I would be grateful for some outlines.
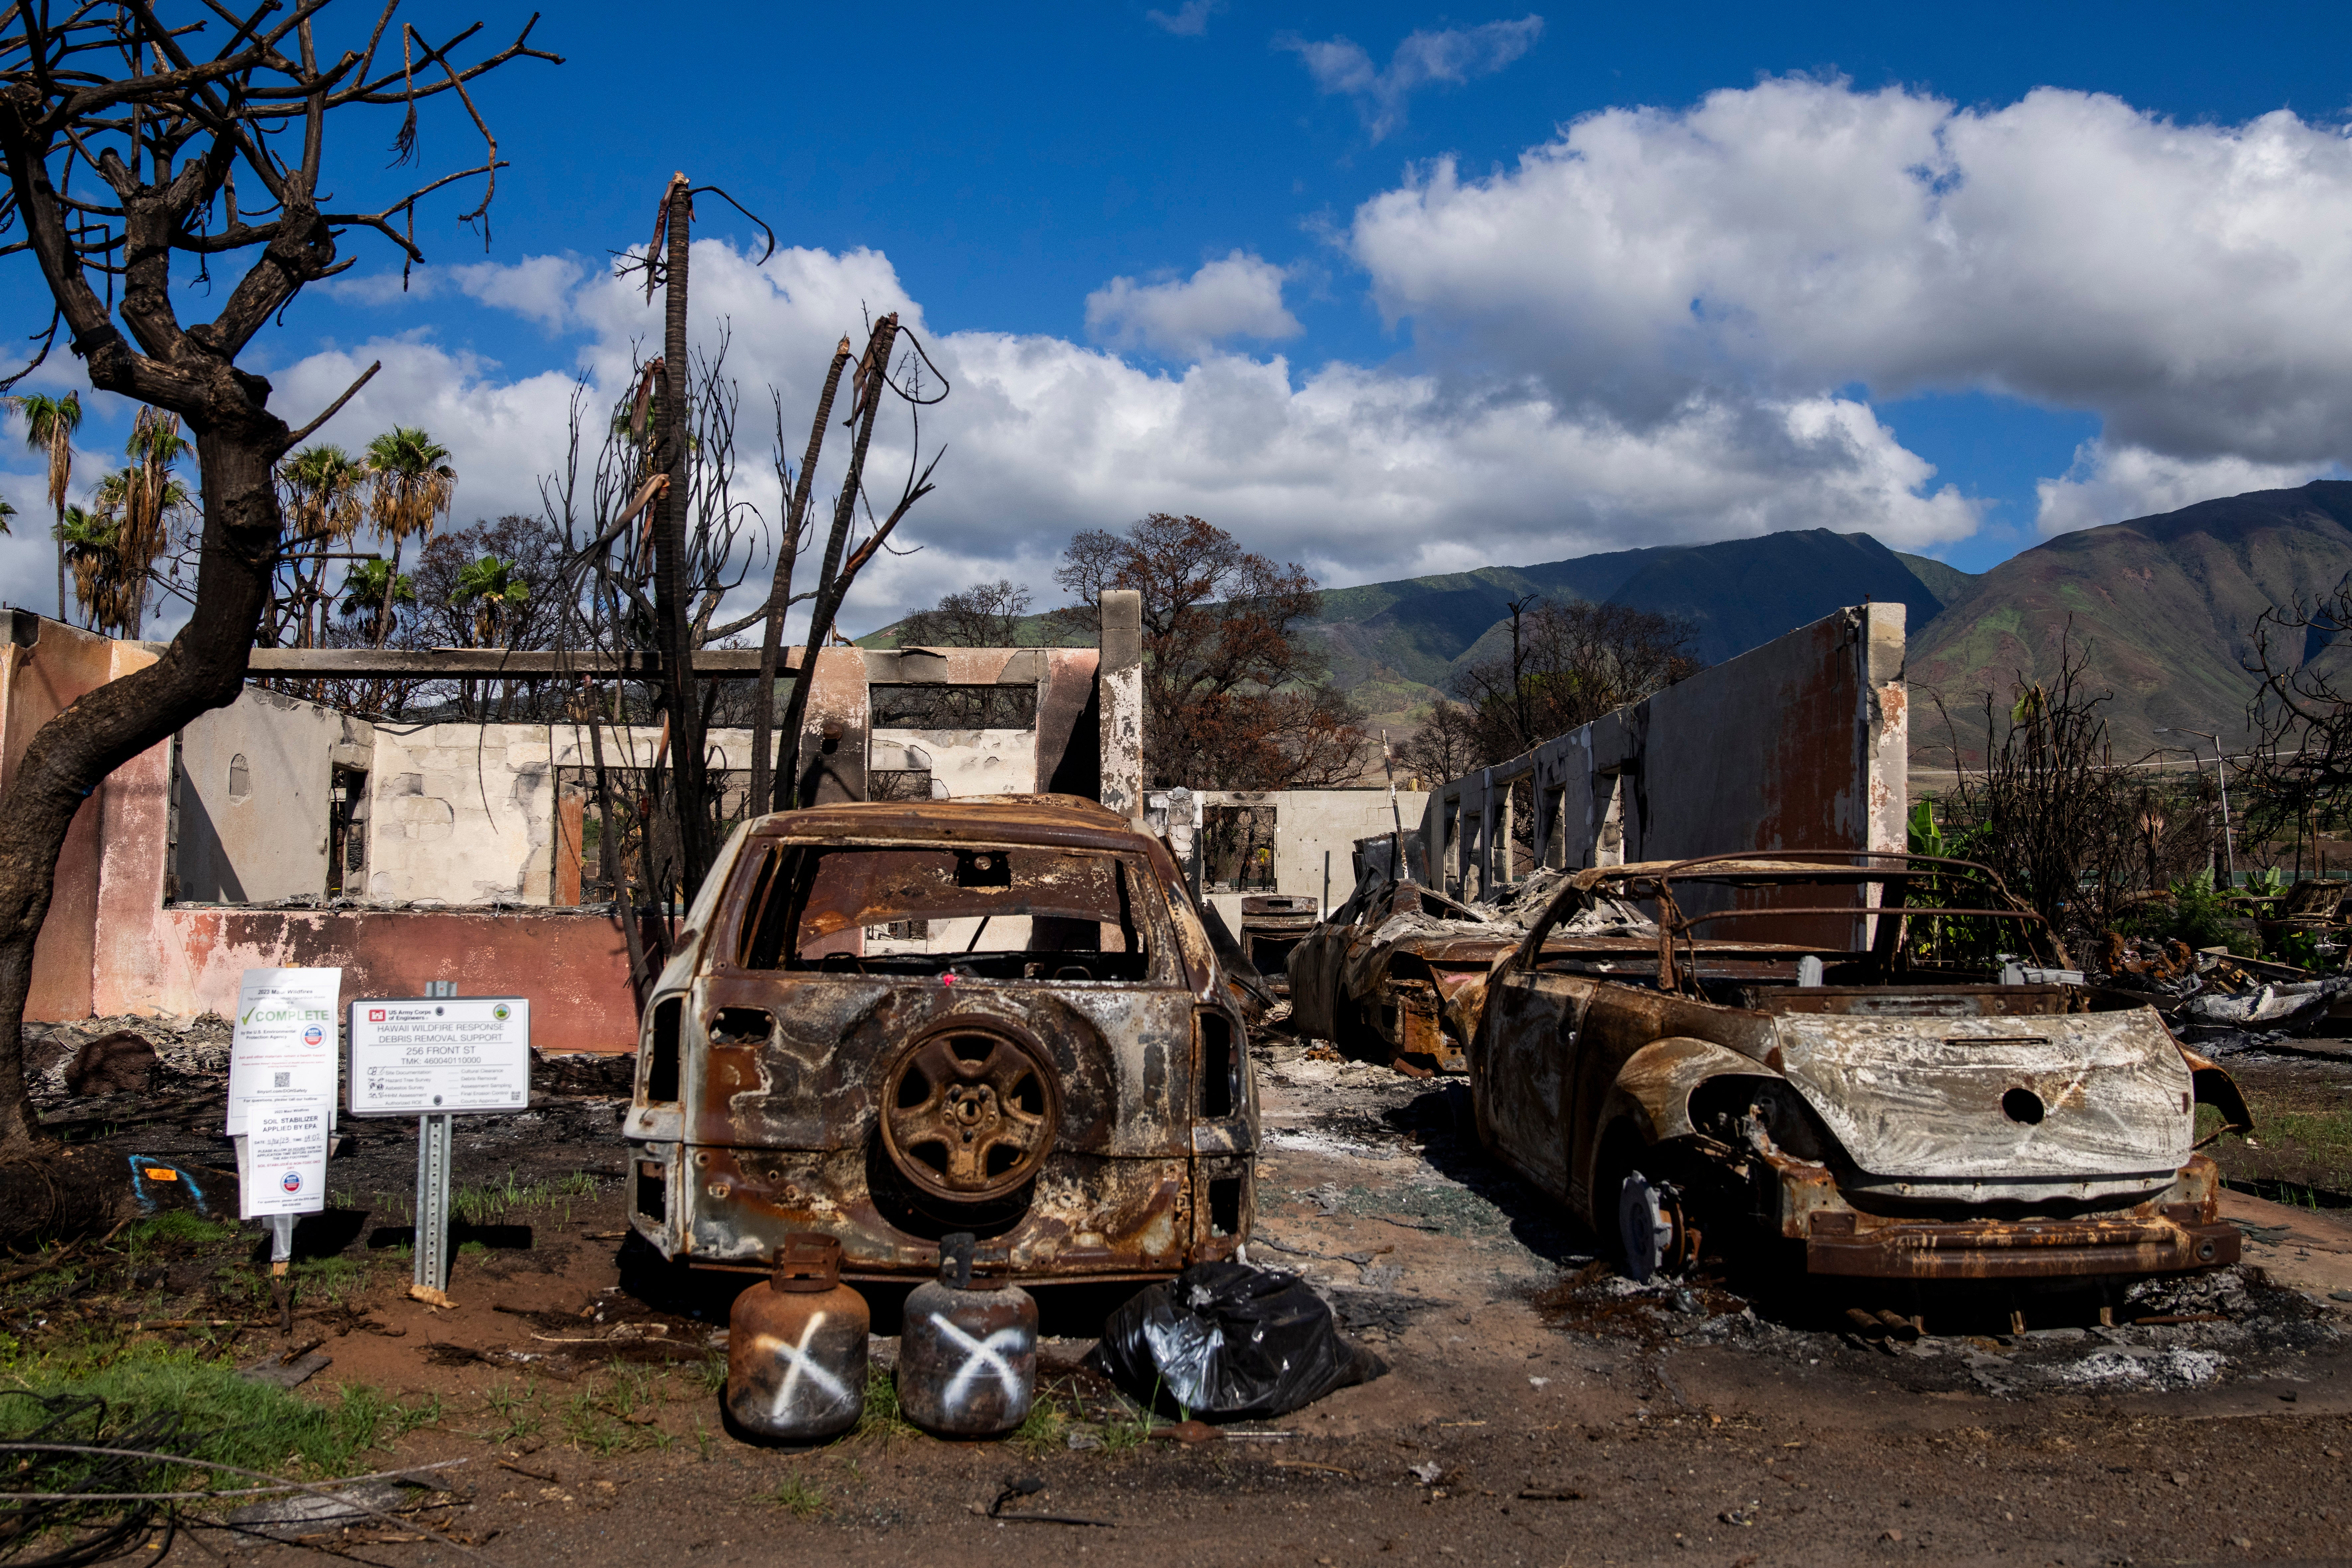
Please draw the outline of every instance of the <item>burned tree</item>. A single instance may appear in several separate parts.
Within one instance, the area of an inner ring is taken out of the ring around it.
[[[2299,845],[2306,834],[2315,840],[2323,824],[2339,820],[2352,803],[2352,692],[2346,688],[2345,653],[2337,645],[2352,616],[2352,577],[2321,598],[2273,606],[2258,619],[2245,668],[2261,682],[2246,710],[2250,743],[2231,783],[2243,803],[2243,849],[2291,834]]]
[[[21,1025],[36,941],[51,899],[57,857],[77,812],[110,772],[240,690],[283,539],[277,464],[357,390],[356,384],[296,432],[269,405],[270,384],[236,360],[305,285],[349,267],[337,247],[347,230],[372,229],[415,263],[417,205],[429,194],[465,180],[482,181],[481,200],[463,217],[485,221],[501,160],[467,84],[516,58],[558,58],[529,46],[530,25],[506,47],[467,65],[456,57],[478,26],[436,42],[383,11],[353,48],[322,51],[317,27],[328,0],[191,7],[171,21],[145,0],[58,7],[26,0],[0,17],[0,150],[10,182],[0,205],[0,255],[31,255],[52,307],[23,377],[47,358],[61,327],[93,385],[179,416],[194,437],[203,518],[194,615],[156,663],[88,694],[34,736],[0,805],[0,1150],[24,1150],[40,1136],[23,1087]],[[487,145],[479,163],[427,181],[389,205],[367,210],[322,210],[330,115],[367,105],[406,109],[399,151],[413,151],[415,111],[446,94],[463,105]],[[210,321],[181,321],[173,265],[184,256],[202,278],[217,260],[246,258]]]
[[[1200,518],[1155,513],[1135,522],[1122,534],[1091,529],[1074,535],[1055,578],[1077,602],[1055,614],[1066,633],[1098,636],[1100,595],[1107,589],[1139,590],[1143,627],[1146,720],[1154,784],[1248,790],[1328,787],[1355,782],[1367,763],[1370,742],[1351,703],[1328,684],[1327,661],[1305,641],[1306,626],[1319,611],[1320,593],[1305,569],[1244,551],[1230,534]]]
[[[827,370],[801,467],[790,465],[781,395],[775,393],[775,471],[783,500],[768,595],[745,616],[720,619],[721,603],[747,579],[764,521],[736,491],[738,387],[724,373],[725,335],[707,353],[685,346],[681,310],[673,307],[674,351],[635,367],[629,393],[605,420],[602,453],[592,462],[583,457],[591,395],[584,385],[574,396],[572,451],[562,473],[542,481],[549,521],[565,542],[555,643],[558,649],[656,655],[659,682],[582,683],[570,710],[592,756],[601,880],[622,910],[635,976],[642,986],[660,964],[677,910],[700,884],[735,813],[789,808],[813,798],[818,783],[800,763],[815,662],[851,585],[931,485],[938,457],[923,461],[919,411],[946,395],[946,383],[893,315],[873,323],[852,377],[851,449],[814,582],[795,589],[797,566],[816,538],[809,525],[814,476],[852,346],[845,336]],[[748,786],[739,793],[721,780],[708,742],[720,690],[691,675],[694,652],[761,626],[763,666],[751,699],[753,735]],[[886,393],[914,411],[907,472],[896,500],[879,516],[863,484],[867,456]],[[698,194],[680,175],[665,192],[656,245],[621,265],[684,298],[686,226]],[[781,683],[785,618],[807,605],[806,645],[787,686]],[[657,720],[659,738],[641,751],[633,724]]]
[[[934,606],[908,615],[897,627],[897,641],[900,647],[929,646],[985,647],[1016,646],[1020,629],[1034,597],[1029,590],[1004,578],[996,582],[945,593]]]
[[[1454,680],[1456,692],[1466,701],[1477,765],[1498,763],[1654,693],[1704,668],[1692,652],[1696,628],[1676,617],[1628,605],[1582,601],[1556,605],[1528,598],[1509,602],[1507,648],[1465,666]],[[1460,729],[1461,715],[1449,720]]]

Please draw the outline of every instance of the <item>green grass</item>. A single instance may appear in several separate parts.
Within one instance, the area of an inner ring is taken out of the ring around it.
[[[855,1431],[856,1436],[887,1441],[892,1438],[915,1435],[917,1429],[904,1418],[893,1374],[881,1367],[869,1365],[863,1411]]]
[[[1013,1442],[1034,1456],[1058,1451],[1066,1446],[1066,1415],[1050,1395],[1041,1395],[1036,1400],[1027,1416],[1012,1436]]]
[[[134,1256],[170,1245],[214,1246],[235,1242],[239,1237],[239,1228],[235,1223],[208,1221],[189,1211],[172,1210],[135,1221],[120,1232],[119,1242]]]
[[[2252,1089],[2246,1091],[2255,1127],[2251,1141],[2228,1136],[2207,1148],[2228,1179],[2245,1184],[2278,1184],[2282,1187],[2352,1194],[2352,1107],[2329,1104],[2332,1095],[2277,1095]],[[2199,1107],[2197,1133],[2200,1140],[2220,1127],[2220,1114],[2210,1106]]]
[[[769,1500],[803,1519],[814,1518],[824,1512],[827,1506],[824,1493],[796,1473],[785,1475],[769,1495]]]
[[[548,1211],[558,1214],[568,1224],[574,1201],[594,1195],[596,1179],[583,1173],[525,1183],[510,1168],[500,1181],[459,1188],[452,1195],[452,1212],[460,1219],[474,1225],[509,1223],[514,1215]]]
[[[613,1369],[609,1384],[589,1379],[566,1400],[560,1414],[564,1438],[576,1449],[604,1457],[650,1447],[667,1450],[676,1439],[653,1423],[656,1409],[666,1398],[662,1386],[666,1375],[645,1367],[622,1364]]]
[[[395,1404],[371,1384],[354,1384],[343,1385],[338,1420],[358,1448],[383,1448],[419,1427],[437,1424],[443,1414],[443,1404],[438,1394],[429,1394],[412,1405]]]
[[[0,1363],[0,1390],[18,1390],[37,1395],[87,1394],[108,1401],[107,1430],[123,1431],[159,1413],[174,1413],[182,1419],[181,1450],[194,1458],[259,1470],[281,1471],[290,1458],[311,1474],[346,1473],[360,1451],[376,1443],[391,1424],[369,1400],[335,1408],[310,1403],[287,1391],[246,1380],[227,1363],[205,1359],[191,1352],[148,1345],[110,1345],[86,1347],[76,1352],[12,1353]],[[21,1438],[47,1417],[31,1399],[0,1397],[0,1437]]]
[[[481,1436],[491,1444],[509,1444],[540,1432],[544,1419],[535,1378],[526,1377],[519,1388],[502,1384],[490,1389],[485,1399],[494,1423],[490,1430]]]

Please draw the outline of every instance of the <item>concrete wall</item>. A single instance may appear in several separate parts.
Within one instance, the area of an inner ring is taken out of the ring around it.
[[[327,887],[332,764],[369,768],[373,726],[320,705],[249,686],[232,705],[203,715],[182,730],[178,752],[176,897],[193,902],[251,902],[323,894]]]
[[[216,907],[150,909],[113,928],[128,940],[110,942],[91,1003],[99,1013],[232,1014],[244,968],[269,966],[331,966],[342,968],[341,998],[418,995],[428,980],[455,980],[463,994],[525,994],[533,1000],[533,1045],[544,1051],[635,1049],[638,1019],[622,928],[609,914],[569,911],[508,912],[247,910]]]
[[[1511,782],[1532,779],[1537,861],[1569,868],[1777,848],[1903,850],[1907,805],[1907,691],[1903,680],[1905,605],[1873,603],[1827,616],[1502,764],[1446,783],[1432,793],[1422,827],[1427,854],[1450,891],[1467,896],[1510,876],[1503,848],[1513,837]]]
[[[26,1016],[37,1019],[79,1018],[89,1015],[99,914],[111,855],[140,850],[142,834],[153,835],[159,892],[163,855],[170,832],[168,792],[157,795],[153,782],[168,775],[170,745],[166,741],[110,776],[78,812],[58,858],[51,902],[37,944]],[[12,784],[26,750],[41,726],[89,690],[152,663],[155,656],[136,644],[106,638],[26,611],[8,611],[9,640],[0,644],[0,791]]]
[[[380,722],[375,729],[366,855],[368,900],[377,902],[440,900],[454,903],[514,902],[545,905],[551,898],[554,837],[554,763],[549,727],[542,725],[449,723],[421,726]]]
[[[1343,903],[1355,889],[1353,846],[1358,838],[1391,831],[1400,817],[1409,834],[1417,830],[1429,797],[1423,793],[1399,791],[1392,816],[1388,791],[1379,788],[1258,792],[1152,790],[1144,795],[1146,826],[1170,838],[1188,876],[1194,876],[1195,835],[1209,810],[1221,805],[1272,806],[1275,811],[1273,891],[1324,900],[1326,855],[1329,855],[1328,908]],[[1231,930],[1239,931],[1243,893],[1203,890],[1205,899],[1219,910]]]

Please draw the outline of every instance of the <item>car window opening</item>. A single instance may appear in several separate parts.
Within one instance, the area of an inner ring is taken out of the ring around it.
[[[742,968],[886,975],[955,974],[997,981],[1066,984],[1140,982],[1148,977],[1153,945],[1136,895],[1142,868],[1118,855],[1022,846],[785,846],[769,848],[754,871],[739,950]]]

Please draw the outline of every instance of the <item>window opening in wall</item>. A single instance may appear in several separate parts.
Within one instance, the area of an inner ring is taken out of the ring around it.
[[[868,686],[870,725],[876,729],[947,730],[984,729],[1028,730],[1035,728],[1037,698],[1035,684],[927,684],[879,683]]]
[[[325,891],[331,897],[361,895],[368,881],[365,847],[368,797],[366,772],[339,765],[331,768],[327,878]]]
[[[1601,817],[1595,846],[1594,863],[1598,868],[1625,864],[1625,848],[1623,774],[1618,771],[1597,775],[1595,782],[1602,805]]]
[[[1442,821],[1442,847],[1439,873],[1445,892],[1458,896],[1462,886],[1462,813],[1460,801],[1456,799],[1444,802]]]
[[[1200,847],[1206,891],[1270,891],[1276,888],[1275,856],[1277,808],[1271,805],[1211,805],[1204,807]]]
[[[1538,817],[1536,804],[1538,798],[1535,778],[1530,774],[1516,778],[1507,784],[1496,863],[1498,878],[1507,882],[1516,882],[1529,875],[1538,864],[1535,848]]]
[[[233,802],[241,802],[250,797],[251,791],[248,761],[243,753],[232,755],[228,769],[228,799]]]
[[[559,770],[559,791],[576,791],[582,802],[580,837],[582,902],[629,901],[628,888],[635,887],[639,899],[682,900],[692,892],[674,886],[652,890],[674,874],[679,859],[669,813],[656,809],[652,769],[612,764],[605,771],[614,820],[606,823],[593,767],[566,767]],[[718,798],[718,840],[721,843],[748,812],[749,770],[712,768],[706,776]],[[668,788],[671,777],[665,773],[660,783]]]
[[[1543,854],[1540,862],[1547,868],[1557,870],[1567,868],[1567,791],[1564,785],[1547,787],[1542,790]]]

